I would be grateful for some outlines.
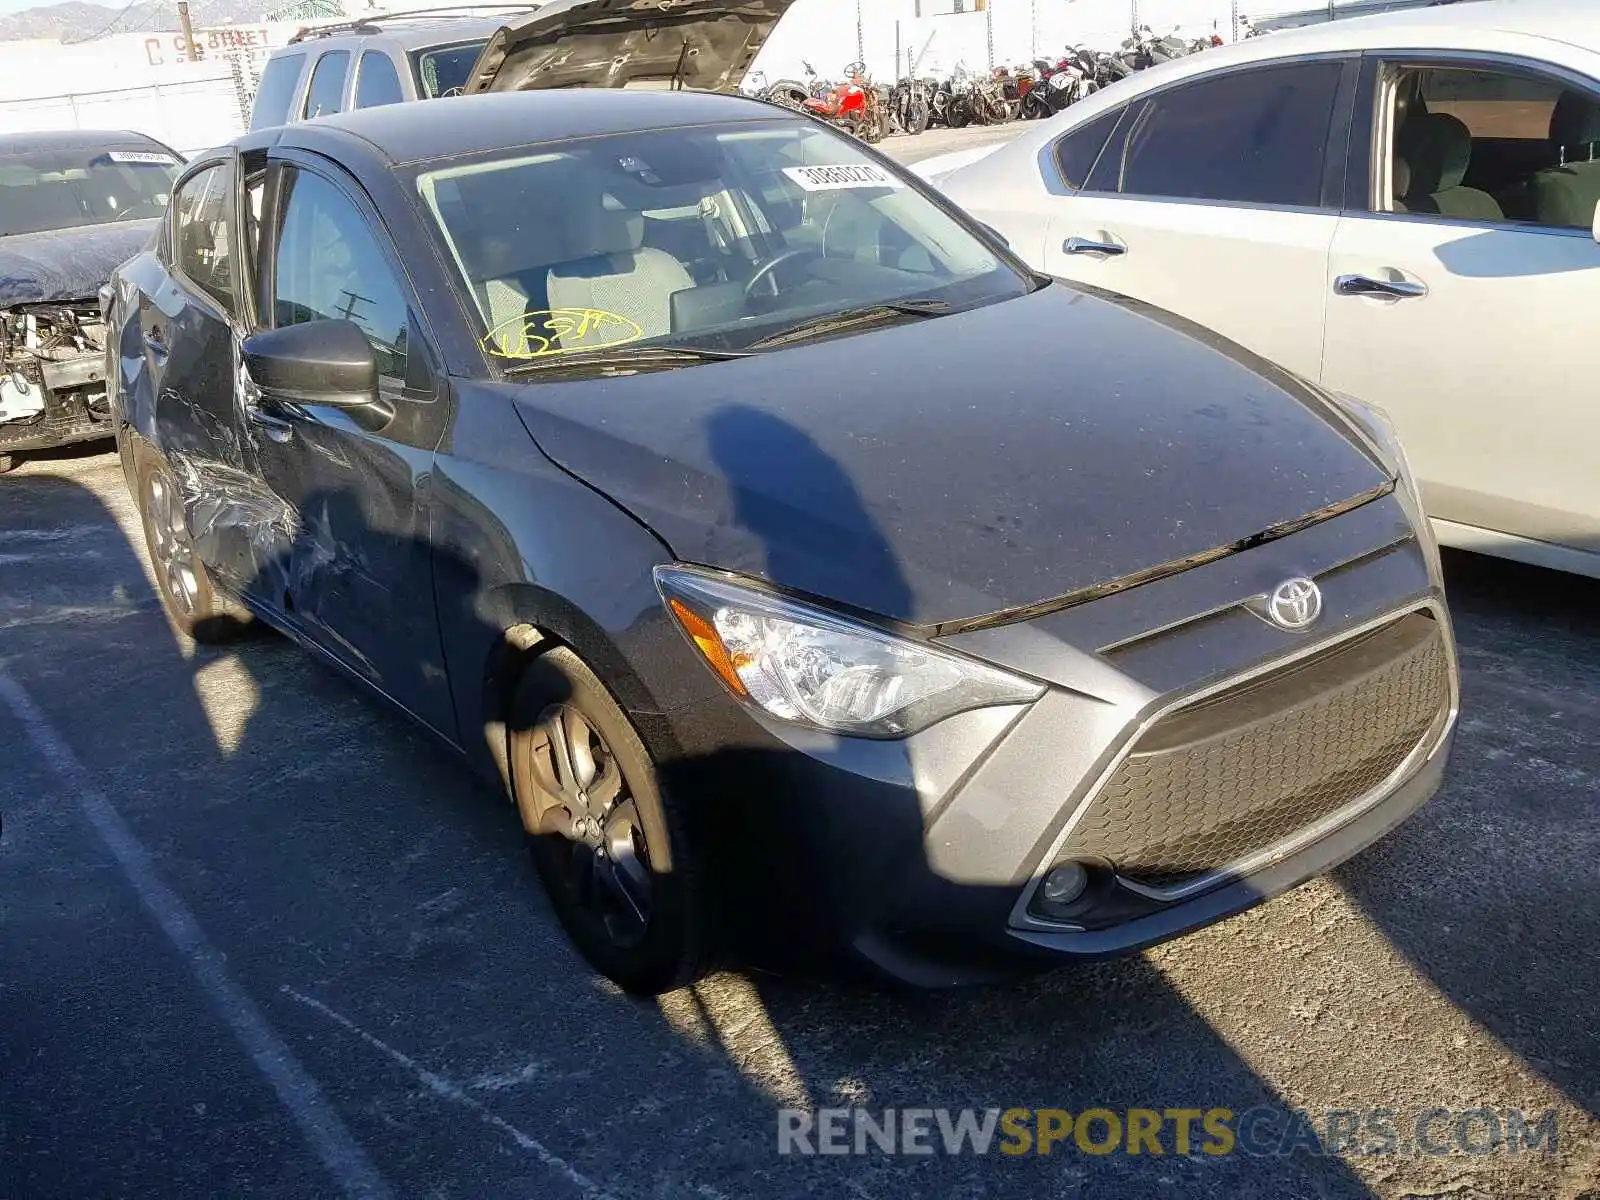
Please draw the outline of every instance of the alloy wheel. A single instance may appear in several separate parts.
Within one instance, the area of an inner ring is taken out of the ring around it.
[[[158,470],[149,477],[146,492],[146,518],[150,536],[150,547],[154,568],[161,577],[174,608],[185,616],[194,615],[199,601],[199,570],[195,549],[186,522],[182,503],[175,495],[170,481]]]
[[[530,734],[531,782],[539,803],[538,834],[563,841],[560,863],[564,881],[590,921],[620,948],[636,945],[645,937],[650,918],[652,894],[650,860],[640,813],[618,761],[601,733],[573,705],[559,704],[546,709]]]

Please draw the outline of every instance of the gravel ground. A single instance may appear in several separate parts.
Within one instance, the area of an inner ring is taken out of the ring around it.
[[[1447,559],[1464,667],[1464,717],[1449,779],[1440,796],[1388,839],[1344,868],[1237,919],[1143,955],[984,990],[926,996],[730,972],[652,1004],[628,1000],[587,970],[568,947],[533,879],[511,809],[469,781],[446,751],[285,642],[267,635],[229,651],[200,650],[175,638],[160,611],[116,458],[94,447],[35,459],[0,485],[0,1137],[0,1196],[836,1196],[1600,1197],[1597,865],[1600,841],[1600,583],[1459,555]],[[1087,1155],[1067,1139],[1051,1155],[788,1157],[777,1154],[778,1107],[1307,1110],[1320,1133],[1328,1109],[1393,1109],[1399,1152],[1271,1155],[1173,1155]],[[1555,1113],[1554,1149],[1426,1154],[1414,1135],[1416,1117],[1434,1108]]]

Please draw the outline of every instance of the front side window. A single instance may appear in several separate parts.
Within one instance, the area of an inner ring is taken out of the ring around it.
[[[741,350],[809,319],[905,300],[943,312],[1021,296],[1036,283],[1001,260],[969,229],[856,144],[810,121],[779,120],[627,134],[509,151],[473,162],[421,170],[416,183],[482,320],[485,349],[510,364],[635,343],[664,343],[713,350]]]
[[[350,57],[349,52],[341,50],[324,54],[315,64],[308,90],[303,115],[308,119],[336,114],[341,111],[346,78],[348,72]]]
[[[1386,183],[1380,183],[1374,210],[1476,221],[1513,222],[1555,228],[1591,228],[1600,194],[1600,101],[1585,91],[1525,71],[1483,68],[1400,66],[1390,68],[1385,94],[1388,138]]]
[[[250,127],[251,131],[288,123],[296,88],[305,59],[305,53],[295,53],[271,58],[263,71],[253,105]]]
[[[0,236],[160,217],[166,213],[173,181],[181,167],[178,158],[153,143],[102,150],[43,151],[0,156]]]
[[[231,220],[229,215],[230,171],[227,165],[219,164],[200,171],[183,183],[174,197],[172,243],[176,265],[188,281],[231,314],[235,313]]]
[[[472,70],[488,40],[476,41],[415,52],[412,57],[421,96],[428,99],[459,95],[470,80]]]
[[[381,51],[367,51],[361,56],[354,107],[360,109],[402,102],[404,98],[398,74],[390,57]]]
[[[409,310],[404,294],[374,232],[356,206],[329,181],[308,171],[290,170],[286,180],[286,194],[276,248],[273,287],[273,317],[276,328],[323,319],[347,319],[360,326],[374,347],[381,376],[404,378]]]
[[[1132,130],[1126,147],[1121,192],[1130,195],[1183,198],[1229,203],[1311,207],[1319,205],[1335,98],[1343,68],[1338,62],[1312,62],[1251,68],[1177,87],[1154,97]]]

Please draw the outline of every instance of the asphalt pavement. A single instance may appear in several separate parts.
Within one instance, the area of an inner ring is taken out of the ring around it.
[[[173,636],[156,599],[137,523],[114,456],[95,446],[36,458],[0,484],[0,1197],[814,1197],[1600,1197],[1600,909],[1600,583],[1459,554],[1446,559],[1464,670],[1463,722],[1443,792],[1385,841],[1335,873],[1224,924],[1136,957],[968,992],[923,994],[729,971],[653,1004],[628,999],[585,967],[563,937],[534,879],[514,814],[430,738],[271,634],[226,650],[199,649]],[[1067,1139],[1045,1154],[780,1156],[779,1108],[885,1108],[1303,1110],[1320,1129],[1329,1110],[1394,1110],[1395,1152],[1190,1153],[1090,1154]],[[1478,1109],[1555,1115],[1548,1139],[1469,1155],[1450,1142],[1457,1114]],[[1418,1118],[1438,1108],[1433,1142],[1413,1137]]]

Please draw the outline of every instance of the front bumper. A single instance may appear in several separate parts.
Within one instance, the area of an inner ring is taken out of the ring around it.
[[[1034,706],[963,713],[900,743],[812,735],[725,705],[721,716],[681,712],[666,719],[684,739],[666,780],[679,796],[694,797],[748,951],[845,948],[889,976],[932,987],[1005,974],[1027,959],[1091,958],[1130,952],[1224,918],[1334,866],[1387,832],[1438,789],[1451,746],[1459,697],[1454,646],[1434,560],[1410,516],[1388,501],[1286,542],[1259,548],[1070,615],[1071,631],[1044,619],[984,636],[983,656],[1022,669],[1026,660],[1055,685]],[[1297,567],[1323,582],[1330,618],[1314,638],[1289,637],[1245,610],[1258,581],[1280,579]],[[1088,859],[1097,879],[1082,916],[1043,918],[1031,902],[1043,874],[1063,859]],[[1157,795],[1129,785],[1125,765],[1135,758],[1167,769]],[[1215,593],[1236,599],[1175,622],[1156,610]],[[1175,743],[1199,759],[1159,762]],[[1247,769],[1212,769],[1229,754]],[[1149,632],[1129,637],[1128,620]]]

